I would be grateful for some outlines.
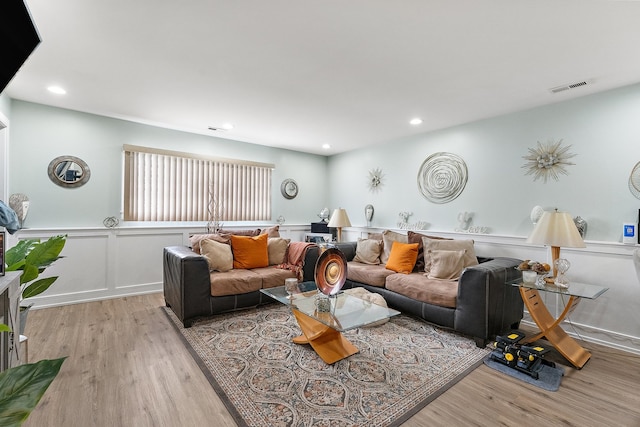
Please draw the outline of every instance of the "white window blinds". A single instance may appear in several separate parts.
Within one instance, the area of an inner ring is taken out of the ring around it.
[[[205,158],[193,154],[124,145],[124,220],[133,221],[212,221],[211,212],[218,212],[218,221],[258,221],[271,219],[271,186],[273,165],[261,163],[217,158]]]

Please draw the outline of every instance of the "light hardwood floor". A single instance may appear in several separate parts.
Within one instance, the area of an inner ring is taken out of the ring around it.
[[[161,308],[164,304],[162,294],[147,295],[30,311],[26,332],[29,338],[29,360],[34,361],[46,358],[67,357],[60,373],[24,425],[29,427],[52,426],[235,426],[235,423],[170,324]],[[405,426],[640,426],[640,356],[586,343],[585,347],[594,354],[582,371],[568,368],[559,392],[548,392],[505,376],[482,365],[406,422]]]

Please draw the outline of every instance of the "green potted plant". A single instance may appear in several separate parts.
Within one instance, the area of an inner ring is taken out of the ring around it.
[[[65,358],[50,360],[42,360],[35,363],[25,364],[10,368],[0,373],[0,426],[20,426],[34,409],[49,386],[57,375]],[[7,333],[11,331],[7,325],[0,323],[0,333]]]
[[[21,297],[21,301],[28,298],[38,295],[47,290],[58,278],[58,276],[39,278],[40,274],[49,266],[58,259],[61,258],[60,254],[66,243],[66,235],[58,235],[41,242],[40,239],[31,239],[21,240],[14,246],[5,252],[6,271],[15,271],[22,270],[23,272],[20,277]],[[28,311],[31,305],[25,306],[21,305],[20,311],[21,321],[20,334],[23,335],[26,323]]]

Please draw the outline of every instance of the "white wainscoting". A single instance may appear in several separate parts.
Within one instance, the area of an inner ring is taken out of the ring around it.
[[[120,227],[112,229],[101,228],[53,229],[22,229],[10,239],[8,247],[12,246],[16,240],[34,238],[43,240],[53,235],[67,234],[67,242],[62,253],[64,257],[45,270],[42,277],[59,276],[58,280],[44,293],[27,301],[34,304],[34,308],[40,308],[156,292],[161,292],[163,276],[162,256],[163,248],[167,246],[188,244],[189,235],[204,232],[202,227]],[[309,232],[309,226],[295,226],[281,227],[281,236],[302,241],[305,232]],[[243,228],[261,228],[257,226]]]
[[[39,296],[30,299],[35,308],[47,307],[162,291],[162,251],[165,246],[188,244],[188,235],[203,232],[203,227],[138,227],[63,229],[25,229],[10,237],[7,248],[17,239],[38,238],[45,239],[51,235],[68,234],[67,243],[63,252],[64,257],[46,270],[44,276],[58,275],[59,279],[49,290]],[[633,251],[639,246],[610,242],[594,242],[587,240],[585,249],[562,248],[560,255],[570,260],[572,265],[567,276],[574,281],[606,286],[610,289],[597,299],[582,301],[563,326],[566,331],[575,336],[579,334],[584,339],[640,354],[640,285],[633,263]],[[474,239],[477,255],[489,257],[504,256],[550,262],[550,255],[547,248],[525,244],[525,237],[426,231],[419,232],[445,237]],[[301,242],[310,225],[282,225],[281,236]],[[348,241],[367,236],[367,232],[378,232],[382,229],[355,228],[343,229],[343,240]],[[561,310],[562,302],[559,296],[546,294],[546,304],[557,313]],[[525,315],[525,322],[531,320]]]

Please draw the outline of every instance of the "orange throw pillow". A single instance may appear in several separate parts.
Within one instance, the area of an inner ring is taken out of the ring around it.
[[[418,243],[402,243],[394,240],[385,268],[400,273],[407,274],[411,273],[416,263],[418,254]]]
[[[233,269],[247,269],[265,267],[269,266],[268,251],[268,234],[264,234],[255,237],[231,235],[231,245],[233,253]]]

